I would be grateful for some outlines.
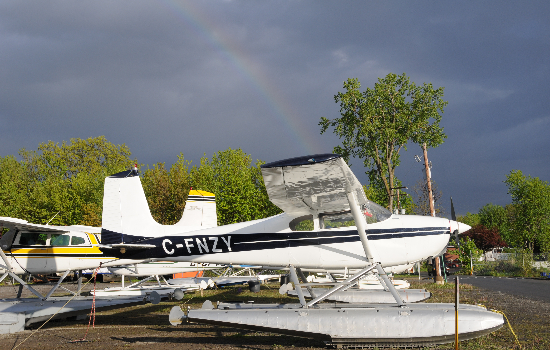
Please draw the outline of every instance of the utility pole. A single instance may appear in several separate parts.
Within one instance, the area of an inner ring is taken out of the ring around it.
[[[429,199],[430,211],[432,217],[435,217],[435,211],[433,198],[431,182],[431,173],[428,160],[426,143],[424,143],[422,147],[423,147],[424,161],[425,165],[426,175],[428,190]]]
[[[430,208],[431,216],[435,218],[435,211],[432,191],[431,180],[431,173],[428,160],[427,151],[427,146],[425,142],[422,147],[423,148],[424,160],[428,190]],[[444,284],[443,276],[442,278],[441,274],[440,261],[439,257],[434,258],[435,269],[435,273],[434,282],[437,284]]]

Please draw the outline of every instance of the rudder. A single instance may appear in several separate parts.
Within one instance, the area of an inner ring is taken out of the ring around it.
[[[153,218],[150,212],[140,179],[135,171],[130,170],[118,173],[108,177],[105,180],[104,189],[102,223],[101,244],[108,244],[128,243],[144,237],[148,237],[162,229],[162,225],[158,224]]]

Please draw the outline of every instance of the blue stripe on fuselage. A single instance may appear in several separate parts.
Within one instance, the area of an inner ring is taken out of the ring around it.
[[[185,256],[235,252],[239,252],[318,245],[326,245],[340,243],[356,242],[361,241],[356,230],[323,230],[315,232],[307,231],[298,231],[279,233],[226,234],[214,236],[210,235],[195,235],[177,236],[173,235],[155,238],[138,237],[124,234],[125,243],[140,244],[153,244],[156,248],[131,251],[121,254],[117,251],[109,249],[105,251],[116,256],[135,259],[144,258],[168,258],[172,256]],[[372,229],[367,231],[368,240],[383,240],[388,239],[449,234],[449,227],[427,227],[421,228]]]

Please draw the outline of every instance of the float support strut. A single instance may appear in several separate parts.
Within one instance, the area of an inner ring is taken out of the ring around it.
[[[367,224],[364,216],[361,212],[355,193],[352,191],[347,192],[347,196],[350,208],[355,221],[359,236],[361,240],[366,256],[368,262],[376,265],[376,267],[378,274],[382,279],[385,285],[387,290],[389,290],[399,306],[404,306],[404,302],[399,295],[395,287],[388,278],[379,261],[375,257],[374,252],[367,237]]]
[[[300,303],[303,307],[307,308],[307,305],[298,278],[295,267],[291,265],[290,266],[290,277],[294,285],[297,292]]]

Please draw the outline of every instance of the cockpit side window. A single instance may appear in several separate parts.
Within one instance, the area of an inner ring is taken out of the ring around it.
[[[51,242],[50,246],[68,246],[70,242],[70,234],[68,233],[64,233],[66,234],[56,235],[52,235]]]
[[[26,232],[24,231],[20,233],[18,245],[39,245],[43,246],[46,245],[48,237],[48,233],[44,232],[34,231],[28,231]]]
[[[357,225],[350,210],[349,211],[325,213],[319,213],[319,229],[328,229],[348,227]],[[367,199],[366,203],[362,204],[360,209],[368,225],[383,221],[392,216],[389,210]],[[315,223],[312,215],[306,215],[293,219],[289,224],[289,226],[292,231],[313,231],[314,229]]]
[[[323,214],[319,216],[322,220],[323,226],[325,229],[337,228],[344,227],[355,226],[355,222],[351,212],[347,212],[331,214]]]
[[[314,229],[313,216],[311,215],[306,215],[299,217],[292,220],[289,224],[289,228],[293,231],[313,231]]]
[[[67,232],[63,234],[52,234],[50,246],[67,246],[82,245],[89,244],[83,233],[75,232]]]
[[[72,234],[74,234],[71,238],[70,244],[73,245],[83,245],[88,243],[86,238],[85,238],[79,234],[75,233]]]

